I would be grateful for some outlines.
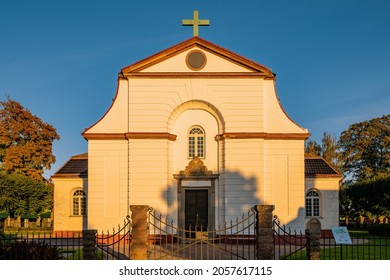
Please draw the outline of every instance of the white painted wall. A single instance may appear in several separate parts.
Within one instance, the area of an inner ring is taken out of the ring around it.
[[[305,183],[305,193],[310,190],[313,189],[319,192],[320,196],[320,211],[321,217],[318,218],[321,223],[321,229],[329,229],[335,226],[339,226],[339,187],[341,176],[340,178],[324,177],[319,177],[317,178],[306,178]],[[310,219],[306,218],[306,222]]]
[[[206,56],[206,64],[204,68],[196,72],[242,72],[247,73],[252,71],[239,65],[225,59],[210,52],[196,47],[190,49],[177,54],[174,56],[157,64],[155,64],[141,71],[145,73],[162,72],[172,72],[172,68],[176,72],[181,72],[185,73],[190,71],[186,64],[186,57],[188,53],[194,50],[201,50]]]
[[[265,203],[275,205],[274,213],[280,219],[281,223],[293,228],[299,229],[303,229],[304,225],[304,184],[305,180],[304,171],[304,140],[266,140],[264,146],[264,185],[268,186],[264,195]]]
[[[190,160],[187,156],[187,134],[189,126],[200,125],[206,132],[206,157],[203,162],[212,172],[220,174],[216,191],[217,221],[228,221],[247,212],[254,204],[264,203],[277,205],[275,211],[283,221],[299,228],[305,222],[301,210],[304,205],[304,140],[236,139],[226,139],[216,142],[215,135],[226,133],[289,133],[306,135],[307,131],[295,124],[284,112],[276,95],[274,81],[261,78],[223,77],[206,78],[202,77],[192,78],[187,76],[176,78],[138,78],[120,79],[116,99],[104,117],[84,133],[86,134],[101,133],[169,133],[177,136],[177,140],[159,139],[89,140],[89,184],[90,188],[89,207],[89,228],[110,229],[126,216],[129,204],[146,204],[152,206],[162,214],[176,215],[177,203],[177,192],[176,183],[172,175],[184,169]],[[190,72],[185,63],[185,55],[193,49],[188,49],[142,70],[143,73],[160,72],[178,73]],[[208,65],[199,72],[249,72],[247,69],[206,51]]]
[[[174,172],[177,174],[186,167],[192,158],[188,158],[188,132],[190,128],[197,125],[203,128],[205,132],[205,156],[202,160],[209,170],[213,171],[213,173],[219,173],[218,164],[218,143],[215,139],[215,137],[218,133],[218,125],[216,119],[208,112],[204,110],[186,110],[178,116],[175,123],[173,133],[178,136],[174,144]]]
[[[73,216],[73,195],[76,190],[83,190],[87,195],[88,200],[88,180],[76,177],[58,177],[53,179],[54,183],[54,192],[53,199],[54,203],[53,208],[53,232],[70,231],[80,231],[87,226],[86,219],[88,217],[82,216]]]
[[[103,230],[111,229],[122,223],[128,212],[128,182],[129,178],[128,169],[128,145],[127,140],[89,140],[88,145],[88,182],[89,187],[88,206],[88,228],[92,229]]]

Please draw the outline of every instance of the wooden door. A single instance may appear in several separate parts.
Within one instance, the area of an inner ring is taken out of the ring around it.
[[[185,190],[185,228],[188,229],[200,231],[201,230],[206,231],[208,224],[208,190]]]

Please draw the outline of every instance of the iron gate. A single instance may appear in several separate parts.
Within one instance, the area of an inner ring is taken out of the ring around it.
[[[113,228],[112,232],[108,231],[106,233],[102,232],[97,234],[96,240],[97,244],[97,257],[100,259],[123,260],[130,259],[131,245],[131,223],[130,216],[126,216],[122,228],[119,224],[117,229]]]
[[[274,239],[274,259],[306,259],[306,251],[304,250],[307,246],[306,235],[300,231],[292,230],[284,225],[281,225],[279,219],[275,214],[273,221]]]
[[[164,219],[150,207],[148,217],[149,228],[148,247],[148,259],[158,260],[177,259],[205,260],[207,259],[218,260],[229,259],[242,260],[255,259],[255,211],[253,208],[241,217],[229,223],[219,227],[211,229],[206,226],[200,225],[183,229],[174,226],[172,221]]]

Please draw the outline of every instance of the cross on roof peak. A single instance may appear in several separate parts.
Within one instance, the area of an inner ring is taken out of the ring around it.
[[[186,19],[182,20],[182,25],[185,26],[193,26],[193,35],[194,37],[199,36],[199,26],[208,26],[210,25],[210,21],[208,20],[200,20],[199,17],[198,12],[199,11],[195,10],[193,12],[193,19],[189,20],[190,19]]]

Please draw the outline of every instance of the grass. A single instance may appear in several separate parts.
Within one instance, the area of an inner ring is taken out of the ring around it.
[[[78,250],[73,251],[73,253],[69,254],[67,258],[69,260],[84,260],[83,252],[82,249],[78,249]],[[103,260],[104,258],[104,254],[102,252],[98,251],[96,253],[96,260]],[[70,253],[68,252],[62,251],[62,253]]]
[[[332,248],[326,249],[321,249],[321,259],[328,260],[390,260],[390,239],[370,239],[366,244],[362,240],[360,244],[348,245],[342,245],[336,246]]]
[[[369,235],[367,230],[351,230],[349,231],[352,241],[353,239],[353,245],[336,245],[330,240],[326,240],[324,246],[321,247],[320,256],[322,260],[390,260],[390,238]],[[306,250],[302,250],[304,251],[292,254],[291,259],[300,260],[306,259]]]

